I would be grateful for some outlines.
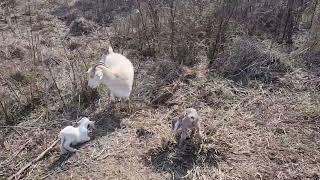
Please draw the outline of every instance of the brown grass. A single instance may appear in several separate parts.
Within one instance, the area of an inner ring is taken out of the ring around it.
[[[179,1],[177,9],[175,38],[171,42],[170,18],[170,8],[162,9],[170,5],[164,1],[159,2],[141,3],[142,15],[131,13],[132,8],[138,8],[136,3],[128,5],[119,1],[119,6],[101,7],[101,11],[110,13],[103,16],[94,10],[92,1],[81,0],[75,3],[60,1],[35,1],[27,2],[16,0],[14,5],[1,4],[1,8],[8,14],[5,18],[0,20],[3,31],[0,55],[1,84],[0,89],[1,100],[0,129],[0,179],[9,177],[48,148],[63,127],[69,125],[75,125],[77,120],[83,115],[88,115],[96,124],[97,130],[92,135],[92,140],[77,147],[81,152],[60,157],[58,145],[49,151],[41,160],[35,163],[20,176],[25,179],[206,179],[319,179],[320,165],[320,103],[318,66],[312,65],[319,60],[305,61],[318,56],[317,49],[311,48],[295,56],[290,56],[301,50],[300,44],[295,45],[297,50],[289,54],[286,46],[274,42],[269,48],[270,41],[244,35],[241,26],[231,18],[232,25],[235,29],[231,31],[227,26],[222,28],[226,30],[217,46],[221,46],[215,55],[215,60],[208,69],[208,58],[206,54],[212,37],[218,37],[215,33],[218,27],[213,27],[213,34],[206,36],[204,25],[209,17],[216,18],[220,16],[205,8],[214,8],[220,4],[184,4]],[[110,44],[110,38],[115,51],[128,55],[134,64],[136,74],[132,96],[133,112],[125,111],[126,104],[118,103],[113,106],[108,103],[108,91],[102,87],[96,91],[88,88],[85,73],[89,66],[100,59],[101,55]],[[176,140],[171,131],[171,120],[187,107],[195,107],[202,118],[205,137],[202,143],[194,139],[188,139],[181,148],[177,147]],[[296,37],[305,44],[307,34],[301,33]],[[151,6],[161,18],[152,17]],[[193,11],[191,7],[197,7],[198,11]],[[96,102],[101,98],[101,106]],[[194,19],[195,15],[201,19]]]

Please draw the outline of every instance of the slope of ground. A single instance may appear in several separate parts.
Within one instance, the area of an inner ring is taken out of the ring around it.
[[[282,71],[275,82],[261,82],[258,78],[251,76],[249,82],[242,84],[226,76],[217,76],[215,71],[207,68],[206,58],[202,58],[194,68],[179,67],[168,60],[155,57],[144,59],[132,58],[136,73],[132,100],[133,108],[132,112],[126,112],[125,104],[117,103],[113,108],[108,102],[107,90],[102,87],[95,91],[86,88],[86,71],[90,65],[99,60],[100,55],[109,45],[110,28],[106,27],[100,28],[101,22],[96,19],[93,12],[81,9],[78,0],[67,4],[56,1],[33,1],[31,15],[26,12],[27,5],[22,1],[17,1],[14,11],[0,21],[3,34],[0,55],[2,59],[0,68],[3,82],[0,93],[20,100],[26,106],[23,112],[18,107],[10,110],[13,117],[20,115],[18,119],[10,120],[1,117],[0,158],[0,178],[8,178],[46,149],[55,141],[60,130],[67,125],[73,125],[83,113],[96,122],[97,129],[91,141],[79,146],[80,152],[60,157],[58,145],[20,176],[27,179],[205,179],[320,179],[320,102],[319,83],[317,74],[304,68],[291,64],[290,57],[280,46],[270,49],[260,43],[255,51],[249,51],[274,58],[286,63],[292,70]],[[193,107],[197,109],[202,118],[205,137],[203,143],[189,140],[180,149],[176,145],[176,141],[171,131],[171,120],[187,107]],[[262,63],[257,66],[248,65],[250,69],[249,73],[266,70],[270,66]],[[113,13],[126,13],[130,11],[131,6],[112,11],[108,22],[112,20]],[[239,58],[240,54],[229,53],[227,59]],[[84,18],[76,18],[81,12],[85,12]],[[6,94],[10,85],[18,90],[9,89],[11,94]],[[225,54],[220,54],[217,58],[223,58]],[[99,106],[97,98],[102,98]]]

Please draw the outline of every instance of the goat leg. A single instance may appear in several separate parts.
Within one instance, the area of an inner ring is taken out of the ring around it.
[[[114,95],[110,90],[110,94],[108,102],[111,108],[115,108],[116,104],[115,105],[115,100],[116,100]]]
[[[183,142],[183,140],[184,142],[187,137],[187,132],[186,131],[182,131],[179,142],[179,144],[180,148]]]
[[[199,138],[202,139],[203,139],[203,133],[199,123],[197,123],[195,127],[195,129]]]
[[[68,151],[73,153],[78,151],[80,150],[75,149],[70,146],[71,143],[66,142],[65,144],[64,142],[64,146],[63,144],[64,149],[68,150]]]
[[[60,150],[61,154],[66,154],[68,152],[64,147],[62,144],[60,147]]]
[[[132,112],[131,103],[131,101],[129,97],[124,98],[126,99],[127,107],[129,113]]]
[[[110,102],[113,103],[115,102],[115,97],[113,93],[111,91],[110,94]]]

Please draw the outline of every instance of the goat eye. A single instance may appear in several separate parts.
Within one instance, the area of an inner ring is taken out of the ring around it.
[[[193,120],[195,119],[193,116],[189,117]]]

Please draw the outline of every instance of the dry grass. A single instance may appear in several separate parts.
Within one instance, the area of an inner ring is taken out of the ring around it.
[[[236,37],[226,46],[228,46],[217,58],[213,64],[215,71],[232,80],[239,81],[244,84],[248,84],[248,81],[255,80],[270,84],[271,83],[277,83],[279,78],[283,75],[293,70],[284,62],[275,53],[270,50],[259,40],[248,37]]]
[[[93,10],[89,1],[69,2],[68,6],[62,1],[31,1],[31,13],[25,12],[29,3],[17,0],[9,13],[12,18],[11,23],[6,23],[1,19],[0,24],[4,25],[0,55],[1,82],[0,93],[4,97],[0,104],[4,106],[0,115],[0,179],[9,177],[48,148],[57,137],[59,131],[66,125],[73,125],[82,114],[87,115],[96,122],[97,130],[92,136],[92,140],[78,147],[81,152],[60,157],[58,145],[22,174],[21,178],[30,179],[201,179],[319,179],[320,165],[320,114],[319,73],[315,72],[311,61],[301,64],[312,52],[287,60],[288,53],[278,46],[274,46],[271,51],[262,41],[241,36],[227,42],[223,52],[218,53],[214,67],[208,70],[205,52],[197,50],[204,44],[193,46],[183,41],[177,43],[177,50],[172,55],[187,58],[171,61],[169,55],[163,56],[164,49],[170,50],[166,37],[169,30],[163,27],[165,32],[141,47],[142,40],[135,44],[133,39],[100,24],[114,25],[108,21],[126,21],[117,16],[120,11],[125,14],[130,12],[121,1],[120,5],[125,9],[113,9],[104,17],[108,22],[102,20]],[[113,107],[108,102],[107,91],[103,88],[94,91],[87,88],[85,72],[92,63],[97,61],[109,45],[108,39],[119,40],[115,49],[129,55],[136,69],[135,82],[132,97],[133,111],[129,113],[125,109],[126,105],[119,103]],[[177,147],[176,140],[171,131],[171,120],[187,107],[194,107],[202,117],[205,138],[203,143],[189,139],[182,148]],[[136,52],[150,48],[148,53]],[[197,41],[194,35],[190,35],[192,42]],[[188,67],[178,65],[183,60]],[[97,99],[101,97],[101,106],[97,105]],[[237,80],[248,81],[241,85]],[[128,44],[122,42],[128,37]],[[74,18],[80,16],[85,19]],[[4,18],[8,21],[9,15]],[[32,37],[30,31],[33,27]]]

